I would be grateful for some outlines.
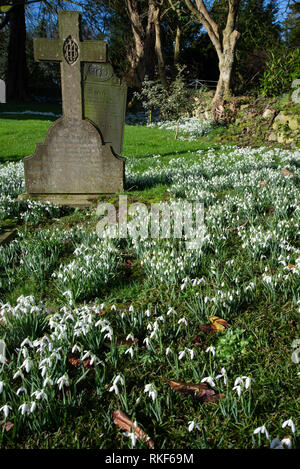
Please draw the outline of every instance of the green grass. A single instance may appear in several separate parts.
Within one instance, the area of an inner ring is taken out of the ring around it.
[[[252,252],[240,249],[241,240],[234,229],[224,242],[220,239],[219,251],[208,250],[195,277],[206,277],[206,284],[181,290],[178,284],[155,283],[146,273],[139,259],[124,242],[119,248],[119,270],[112,282],[100,288],[97,294],[85,299],[84,303],[90,305],[106,303],[104,319],[109,320],[118,339],[124,339],[131,332],[138,338],[139,356],[131,360],[125,353],[126,347],[119,343],[117,366],[112,365],[113,348],[106,342],[99,352],[99,356],[107,365],[107,379],[100,393],[95,387],[92,371],[77,387],[73,403],[61,393],[55,394],[52,414],[47,409],[48,421],[38,427],[25,425],[2,437],[2,448],[129,448],[131,443],[113,423],[112,411],[120,408],[141,425],[154,441],[156,449],[163,448],[189,449],[200,448],[247,448],[268,447],[270,443],[264,438],[253,437],[253,429],[265,424],[273,438],[290,434],[290,428],[281,429],[282,421],[292,418],[298,430],[293,445],[299,447],[299,413],[300,409],[298,368],[291,360],[291,342],[300,336],[299,316],[292,293],[297,294],[297,286],[287,294],[276,292],[271,293],[260,284],[252,299],[238,298],[231,308],[206,306],[202,299],[207,295],[216,296],[218,289],[235,287],[234,278],[238,276],[242,283],[260,279],[265,269],[264,261],[251,258]],[[93,234],[97,221],[94,209],[80,210],[76,209],[51,219],[45,219],[35,224],[21,225],[26,241],[37,251],[48,248],[45,265],[36,266],[36,271],[20,264],[25,255],[18,252],[11,263],[7,262],[0,274],[0,300],[14,304],[20,295],[33,295],[50,308],[50,314],[57,312],[64,302],[51,275],[60,263],[67,264],[74,259],[72,241],[64,240],[51,245],[38,237],[47,230],[54,232],[82,227]],[[213,359],[204,351],[211,345],[217,347],[219,338],[226,334],[209,334],[199,331],[199,323],[207,323],[210,315],[222,316],[228,321],[233,331],[243,330],[247,343],[247,354],[239,355],[239,344],[237,340],[237,353],[227,356],[226,366],[230,379],[224,403],[201,403],[192,397],[172,391],[166,383],[166,379],[196,382],[214,372],[218,373],[224,364],[221,359]],[[174,140],[174,132],[136,126],[126,126],[125,131],[123,156],[136,158],[135,168],[140,174],[158,163],[166,167],[173,158],[185,159],[191,164],[200,158],[196,151],[214,147],[218,157],[223,157],[220,147],[209,144],[209,138],[201,138],[191,142]],[[37,141],[43,141],[51,121],[40,119],[9,118],[0,116],[0,158],[4,161],[16,161],[33,152]],[[146,188],[125,187],[129,202],[156,202],[170,198],[168,184],[154,184]],[[156,342],[154,353],[147,351],[142,339],[147,335],[146,324],[167,313],[171,305],[177,312],[177,316],[163,327],[161,342]],[[179,350],[194,348],[197,352],[197,359],[180,361],[178,369],[168,361],[165,351],[166,346]],[[245,401],[238,400],[232,388],[236,377],[246,375],[255,379]],[[128,313],[130,305],[134,305],[136,317],[150,308],[153,315],[138,326],[132,322],[123,327],[119,311]],[[126,380],[127,402],[108,390],[115,373],[122,373]],[[151,401],[144,392],[144,384],[154,382],[159,391],[158,400],[162,406],[160,413],[150,408]],[[22,334],[22,327],[12,322],[6,334],[11,344]],[[225,201],[226,197],[242,195],[234,187],[218,192],[218,198]],[[265,228],[272,225],[272,216],[262,213],[259,221]],[[195,420],[201,429],[189,433],[187,428],[189,420]],[[188,320],[188,328],[178,328],[177,320],[184,317]],[[225,265],[228,259],[235,259],[236,265],[231,269]],[[104,198],[117,205],[117,196]],[[15,280],[11,283],[5,283],[7,273]],[[196,334],[200,339],[198,346],[192,342]],[[295,177],[290,183],[292,188],[298,183]],[[69,366],[70,377],[77,372]],[[37,105],[36,109],[54,109]],[[40,266],[42,275],[36,274]],[[117,312],[110,308],[117,305]],[[50,333],[46,326],[43,333]],[[6,110],[16,108],[7,106]],[[28,105],[24,109],[34,108]],[[71,385],[69,391],[73,397]]]

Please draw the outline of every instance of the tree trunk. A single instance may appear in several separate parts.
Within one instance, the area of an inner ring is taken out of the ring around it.
[[[181,29],[179,25],[177,25],[176,32],[175,44],[174,51],[174,65],[177,65],[179,62],[180,49],[181,33]]]
[[[25,12],[24,1],[23,3],[19,3],[9,11],[10,33],[8,52],[7,81],[7,100],[13,100],[24,101],[28,100],[27,78],[28,70],[27,72],[26,53],[26,35]]]
[[[231,81],[234,63],[236,46],[240,33],[235,29],[236,21],[240,0],[228,0],[228,11],[226,27],[223,31],[219,31],[219,27],[211,17],[203,1],[204,0],[196,0],[196,5],[189,0],[184,0],[191,11],[204,26],[216,50],[218,57],[220,74],[215,94],[212,103],[213,108],[226,97],[230,96],[231,92]]]
[[[164,88],[168,88],[168,82],[166,76],[165,63],[163,54],[162,49],[161,35],[160,14],[161,13],[160,6],[155,3],[155,1],[149,1],[153,6],[153,21],[155,29],[155,49],[158,66],[158,71],[160,80]]]
[[[152,80],[154,68],[155,38],[153,20],[153,13],[151,5],[149,4],[146,28],[142,22],[142,16],[139,10],[139,2],[136,0],[126,0],[127,8],[133,35],[133,42],[132,46],[128,51],[128,57],[131,67],[131,68],[127,75],[126,80],[131,86],[140,87],[144,80],[146,73]]]

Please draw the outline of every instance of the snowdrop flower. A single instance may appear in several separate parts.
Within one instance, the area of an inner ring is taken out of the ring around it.
[[[290,439],[291,438],[283,438],[281,441],[277,438],[276,438],[271,442],[270,447],[272,449],[292,449],[292,443]]]
[[[143,343],[145,343],[147,348],[151,347],[150,346],[150,339],[146,337],[143,341]]]
[[[185,350],[189,352],[191,360],[193,360],[195,354],[194,350],[190,349],[186,347],[185,346]]]
[[[292,420],[290,419],[288,420],[287,420],[282,424],[282,428],[286,428],[284,427],[288,426],[290,427],[292,432],[295,433],[296,429],[295,430],[295,426]]]
[[[234,391],[235,389],[238,395],[238,397],[240,397],[242,392],[242,387],[239,385],[237,385],[232,388]]]
[[[217,375],[215,379],[217,380],[218,379],[223,378],[225,386],[226,385],[227,385],[228,380],[227,378],[226,369],[224,368],[221,369],[221,374]]]
[[[44,390],[38,390],[34,392],[31,395],[31,397],[35,397],[37,399],[35,400],[45,399],[43,400],[48,400],[48,397]]]
[[[29,373],[32,367],[32,361],[28,358],[26,358],[21,366],[21,368],[25,367],[26,372]]]
[[[207,352],[211,352],[214,357],[215,355],[215,347],[211,346],[209,347],[204,351]]]
[[[16,392],[17,396],[18,395],[22,392],[24,392],[24,394],[27,394],[27,391],[25,387],[23,386],[19,388]]]
[[[202,383],[207,382],[211,385],[209,386],[215,387],[215,383],[212,377],[206,377],[201,380]]]
[[[124,385],[124,381],[122,377],[120,375],[116,375],[118,376],[114,379],[113,384],[115,385],[120,381],[122,385]]]
[[[30,407],[30,413],[33,413],[36,408],[37,404],[36,405],[36,401],[32,401]]]
[[[185,351],[180,351],[179,354],[179,360],[183,360],[182,359],[185,355]]]
[[[292,442],[290,438],[286,437],[281,440],[282,445],[288,449],[292,449]]]
[[[124,435],[130,438],[131,438],[132,445],[133,447],[135,446],[137,441],[137,437],[134,432],[125,432]]]
[[[193,431],[194,428],[197,428],[195,429],[200,430],[200,427],[193,421],[189,421],[188,424],[189,425],[188,430],[189,432]]]
[[[22,341],[24,342],[22,342],[20,347],[23,348],[24,346],[24,345],[28,344],[32,349],[33,345],[32,342],[28,339],[30,338],[26,338],[26,339]]]
[[[0,381],[0,394],[2,392],[5,385],[4,381]]]
[[[116,306],[114,305],[111,306],[111,311],[116,311]]]
[[[132,358],[134,354],[133,347],[128,348],[125,352],[125,354],[128,354],[129,353],[131,357]]]
[[[152,383],[149,384],[145,385],[144,393],[148,393],[149,394],[149,398],[150,396],[154,402],[157,396],[157,391]]]
[[[0,409],[0,411],[3,411],[4,417],[7,418],[9,413],[9,410],[13,409],[12,408],[12,407],[6,404],[7,405],[2,406]]]
[[[148,317],[150,317],[151,313],[150,310],[147,309],[145,312],[145,315]]]
[[[21,371],[19,370],[14,374],[13,379],[19,378],[17,377],[22,377],[23,379],[23,375]]]
[[[134,312],[134,307],[131,305],[129,308],[129,312]]]
[[[72,349],[72,353],[75,353],[76,351],[80,353],[82,349],[81,348],[79,345],[75,344]]]
[[[128,334],[126,337],[126,341],[130,340],[133,341],[134,341],[134,336],[132,334]]]
[[[188,324],[186,319],[185,318],[181,318],[178,322],[178,324],[182,324],[181,323],[185,324],[186,327],[187,325]]]
[[[65,374],[59,378],[56,382],[59,386],[59,390],[61,390],[63,386],[69,386],[69,379],[67,374]]]
[[[254,430],[253,434],[259,434],[257,433],[265,434],[266,437],[269,441],[270,437],[269,439],[269,434],[265,426],[264,425],[260,427],[258,427]]]
[[[23,403],[23,404],[19,406],[18,410],[21,410],[21,415],[25,415],[27,412],[27,414],[30,413],[30,409],[28,404],[27,403]]]
[[[166,350],[166,356],[170,353],[172,352],[171,348],[169,347],[167,347]]]
[[[119,394],[119,390],[116,384],[113,384],[109,390],[109,392],[113,392],[114,391],[117,396]]]

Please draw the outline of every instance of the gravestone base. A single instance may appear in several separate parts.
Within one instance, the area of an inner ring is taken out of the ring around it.
[[[62,206],[75,207],[85,207],[96,206],[99,198],[102,195],[108,196],[108,194],[33,194],[23,193],[18,196],[18,200],[29,200],[38,201],[43,203],[48,202],[54,205]]]

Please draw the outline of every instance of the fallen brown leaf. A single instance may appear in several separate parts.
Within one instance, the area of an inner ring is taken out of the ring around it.
[[[174,391],[180,392],[186,394],[192,395],[198,399],[203,402],[215,402],[226,396],[223,394],[218,394],[205,383],[201,383],[197,384],[181,382],[167,380],[168,383]]]
[[[4,428],[6,432],[8,432],[13,428],[14,424],[12,422],[8,421],[5,422],[4,420],[0,422],[0,426],[2,426],[4,423]]]
[[[286,177],[289,176],[295,176],[295,174],[286,168],[284,168],[281,170],[281,174]]]
[[[152,440],[147,436],[143,430],[132,422],[126,414],[119,410],[117,410],[113,412],[113,416],[115,425],[116,425],[123,430],[129,432],[133,431],[139,441],[144,441],[147,446],[151,449],[154,449],[154,444]]]
[[[197,327],[203,332],[208,333],[214,333],[222,331],[228,328],[229,326],[227,322],[223,319],[216,316],[210,316],[209,319],[210,323],[208,324],[201,324]]]

